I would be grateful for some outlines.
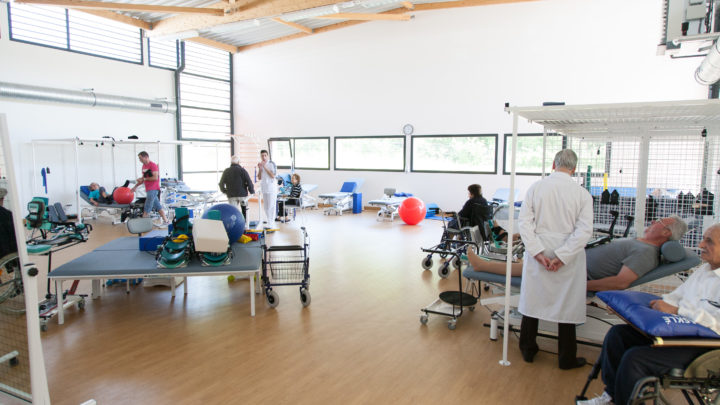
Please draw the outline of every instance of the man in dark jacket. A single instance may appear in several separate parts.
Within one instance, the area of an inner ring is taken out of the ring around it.
[[[239,157],[235,154],[231,159],[231,166],[224,170],[219,185],[220,191],[226,194],[228,198],[228,202],[233,205],[240,206],[243,215],[247,220],[247,202],[249,195],[255,192],[253,183],[248,173],[239,163]]]
[[[14,226],[11,212],[3,207],[4,203],[4,199],[7,193],[6,189],[0,187],[0,258],[11,253],[17,252],[17,246],[15,236]]]

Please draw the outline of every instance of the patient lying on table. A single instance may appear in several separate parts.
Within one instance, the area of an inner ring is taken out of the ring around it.
[[[97,206],[100,204],[113,204],[113,198],[112,193],[107,193],[105,188],[100,186],[97,182],[92,182],[89,186],[90,194],[89,192],[88,197],[93,205]],[[127,187],[131,183],[127,180],[122,187]]]
[[[586,250],[587,286],[587,291],[597,291],[625,289],[634,281],[659,265],[660,247],[669,240],[680,240],[687,231],[687,224],[679,217],[675,215],[654,221],[646,230],[643,237],[636,239],[621,239],[615,240],[610,243]],[[505,274],[506,268],[505,262],[482,259],[468,248],[468,260],[474,270],[498,274]],[[522,260],[518,261],[511,264],[511,273],[513,277],[522,276]]]

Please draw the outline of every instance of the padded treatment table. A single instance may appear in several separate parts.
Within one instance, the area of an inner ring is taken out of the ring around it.
[[[84,191],[80,191],[79,193],[81,198],[87,203],[91,205],[93,207],[99,208],[118,209],[125,209],[130,207],[130,204],[121,204],[114,202],[110,204],[104,203],[100,203],[96,206],[92,203],[89,197]]]
[[[402,203],[407,197],[399,197],[393,196],[369,201],[368,205],[380,207],[380,211],[378,213],[378,218],[384,218],[389,217],[391,222],[394,220],[394,216],[398,215],[397,212],[399,208]]]
[[[139,250],[139,241],[137,237],[124,237],[112,241],[88,253],[57,268],[48,274],[49,279],[55,280],[57,291],[62,291],[62,283],[67,280],[80,280],[84,279],[93,280],[93,298],[99,297],[99,279],[128,278],[139,278],[170,277],[173,281],[171,286],[173,298],[175,294],[174,277],[181,277],[185,279],[184,294],[187,294],[187,277],[196,276],[223,276],[232,275],[238,278],[250,278],[251,316],[255,316],[255,287],[252,279],[254,275],[259,282],[262,252],[260,242],[251,242],[247,244],[236,243],[232,245],[233,259],[229,265],[213,267],[203,266],[194,256],[186,267],[174,269],[157,268],[154,254]],[[64,309],[59,305],[58,318],[58,324],[64,324]]]

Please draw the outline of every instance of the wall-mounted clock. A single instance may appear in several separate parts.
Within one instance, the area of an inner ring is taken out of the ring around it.
[[[406,135],[410,135],[414,132],[414,128],[413,125],[409,124],[405,124],[402,129],[403,133]]]

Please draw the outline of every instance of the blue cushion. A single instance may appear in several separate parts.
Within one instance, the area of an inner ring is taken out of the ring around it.
[[[720,335],[716,334],[714,331],[683,316],[664,313],[650,308],[650,301],[661,298],[652,294],[636,291],[600,291],[596,295],[618,314],[622,318],[640,330],[651,336],[662,337],[699,337],[720,339]]]
[[[357,183],[353,182],[344,182],[341,188],[340,192],[347,193],[351,193],[355,192],[357,187]]]
[[[89,186],[81,186],[80,189],[80,191],[86,195],[89,195],[90,193],[90,191]]]
[[[666,242],[661,246],[660,250],[663,258],[667,261],[673,263],[683,260],[686,256],[686,252],[684,247],[677,241],[672,240]]]

